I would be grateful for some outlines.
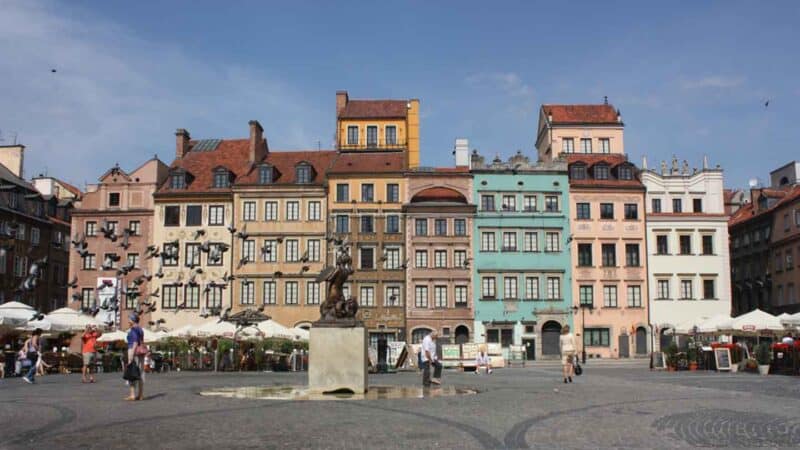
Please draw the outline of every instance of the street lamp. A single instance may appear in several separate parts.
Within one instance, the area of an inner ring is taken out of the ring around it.
[[[573,306],[573,311],[577,312],[580,308],[582,317],[581,326],[581,339],[582,343],[581,345],[582,349],[581,356],[583,365],[586,363],[585,336],[585,313],[586,309],[593,310],[593,304],[584,303],[580,303],[580,306]]]

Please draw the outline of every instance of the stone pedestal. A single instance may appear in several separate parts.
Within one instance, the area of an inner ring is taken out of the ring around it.
[[[368,380],[367,375],[368,358],[367,353],[367,333],[365,327],[312,327],[310,331],[308,377],[310,391],[318,393],[325,393],[343,390],[349,390],[355,393],[366,393]]]

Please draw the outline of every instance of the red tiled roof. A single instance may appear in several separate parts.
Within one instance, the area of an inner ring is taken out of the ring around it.
[[[756,215],[754,211],[754,205],[751,203],[746,203],[740,207],[737,211],[732,214],[728,221],[729,227],[736,225],[750,219]]]
[[[573,153],[569,154],[561,154],[566,157],[568,164],[580,162],[584,163],[590,166],[602,162],[604,162],[612,167],[615,167],[620,164],[628,162],[626,155],[622,154],[586,154]]]
[[[580,163],[586,164],[589,168],[602,162],[608,165],[612,169],[624,163],[632,164],[628,160],[625,154],[566,154],[566,158],[569,165]],[[644,189],[644,185],[637,179],[630,180],[608,179],[599,179],[587,178],[582,180],[570,179],[569,183],[571,188],[578,188],[582,187],[595,188],[623,188]]]
[[[424,189],[413,196],[411,201],[412,203],[421,202],[450,202],[467,203],[466,198],[460,193],[452,189],[440,187],[431,187],[433,188]]]
[[[213,169],[222,166],[232,172],[235,177],[243,176],[249,172],[251,167],[249,159],[249,139],[228,139],[220,142],[216,149],[212,151],[189,151],[183,158],[177,159],[171,164],[170,169],[180,168],[191,174],[193,180],[187,184],[187,189],[171,190],[169,179],[159,188],[158,193],[201,192],[229,192],[231,188],[213,188]],[[194,146],[197,141],[191,141],[189,145]],[[266,144],[262,141],[260,145]]]
[[[406,100],[349,100],[340,113],[338,118],[347,119],[388,118],[406,118],[408,109]]]
[[[541,106],[546,115],[552,115],[552,124],[620,124],[617,120],[617,113],[613,106],[608,104],[590,105],[562,105],[546,104]]]
[[[367,174],[374,173],[386,173],[401,172],[407,169],[405,158],[405,154],[397,152],[387,153],[369,153],[352,152],[348,153],[340,153],[335,159],[328,172],[334,174],[361,173]]]
[[[261,162],[272,165],[276,172],[273,180],[273,184],[292,184],[296,183],[295,177],[296,173],[295,169],[296,165],[302,162],[307,162],[312,166],[316,175],[311,184],[319,185],[324,184],[325,173],[331,165],[336,156],[336,151],[329,150],[315,151],[276,151],[270,150],[266,159]],[[253,169],[236,180],[235,184],[239,185],[246,184],[256,184],[258,181],[258,172],[253,164]]]
[[[728,222],[729,226],[734,226],[756,217],[777,209],[794,201],[800,198],[800,186],[793,186],[786,189],[777,190],[768,188],[762,189],[762,194],[768,197],[781,199],[771,207],[757,212],[753,203],[746,203],[733,214],[731,216]]]
[[[78,188],[70,184],[63,181],[64,180],[57,179],[58,182],[66,189],[75,196],[77,197],[81,197],[82,195],[82,191]]]
[[[735,191],[731,189],[723,189],[724,203],[728,204],[732,202],[733,198],[737,191]]]

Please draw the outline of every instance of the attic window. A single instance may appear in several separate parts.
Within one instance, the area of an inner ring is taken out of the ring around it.
[[[618,168],[619,172],[618,177],[621,180],[632,180],[633,176],[632,170],[630,166],[624,165]]]
[[[609,168],[608,166],[604,164],[600,164],[595,167],[594,171],[594,175],[595,179],[604,180],[608,179],[609,177]]]
[[[296,173],[295,180],[296,178],[296,183],[301,184],[306,184],[311,183],[312,177],[312,173],[311,166],[305,163],[302,163],[296,167]]]
[[[225,168],[221,168],[214,170],[213,184],[213,188],[226,188],[230,186],[230,182],[229,173]]]
[[[263,165],[259,167],[258,178],[258,183],[263,185],[264,184],[269,184],[273,183],[273,170],[272,166],[267,165]]]
[[[575,165],[570,168],[570,176],[572,179],[581,180],[586,178],[586,167],[582,165]]]
[[[170,181],[170,189],[186,189],[186,180],[185,173],[181,172],[176,172],[171,174]]]

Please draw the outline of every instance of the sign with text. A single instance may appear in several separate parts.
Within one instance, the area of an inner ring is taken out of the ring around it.
[[[716,348],[714,352],[717,369],[719,371],[730,371],[732,363],[730,349],[726,348]]]

